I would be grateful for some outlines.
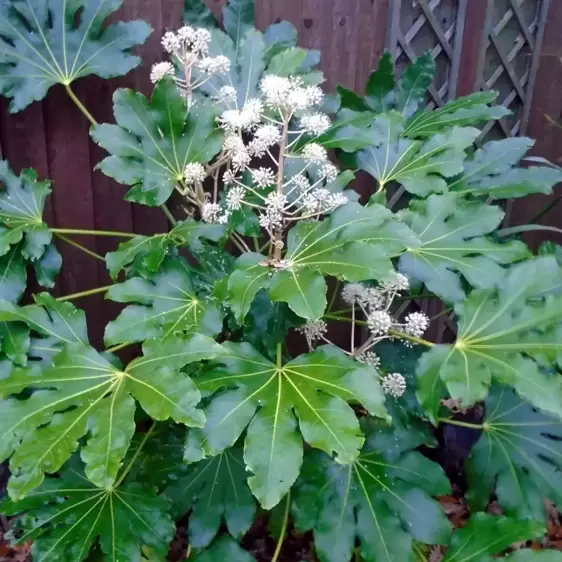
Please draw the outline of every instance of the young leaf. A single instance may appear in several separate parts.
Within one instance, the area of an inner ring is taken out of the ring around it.
[[[123,283],[114,285],[107,291],[107,298],[122,303],[139,303],[127,306],[116,319],[106,326],[105,341],[108,346],[117,344],[141,341],[152,338],[166,338],[179,333],[201,332],[210,335],[215,335],[222,330],[222,316],[217,307],[207,299],[200,298],[195,292],[188,264],[182,258],[168,258],[160,268],[159,272],[141,277],[135,277]]]
[[[141,58],[131,55],[132,48],[145,42],[153,29],[144,21],[119,22],[104,26],[105,19],[121,7],[122,0],[77,0],[62,2],[58,0],[16,0],[12,2],[3,2],[0,9],[0,64],[4,68],[0,80],[0,93],[13,99],[10,106],[12,112],[20,111],[33,102],[44,98],[51,86],[58,84],[68,85],[79,78],[94,74],[104,79],[125,75],[139,64]]]
[[[442,562],[492,562],[495,555],[506,550],[515,543],[539,537],[544,534],[545,529],[542,524],[531,520],[519,520],[506,517],[499,517],[477,512],[470,519],[467,525],[454,533],[451,546]],[[509,556],[507,560],[512,560]]]
[[[237,542],[230,538],[225,536],[218,539],[210,548],[195,556],[194,562],[216,562],[220,561],[237,562],[256,562],[254,557],[240,547]]]
[[[514,387],[519,394],[538,408],[562,419],[562,380],[559,375],[549,373],[547,369],[559,360],[562,349],[562,335],[559,324],[562,313],[562,295],[551,293],[562,285],[562,272],[554,257],[541,257],[512,266],[494,289],[473,291],[465,301],[454,306],[459,325],[458,337],[455,345],[437,345],[422,356],[418,369],[418,398],[432,419],[438,416],[438,404],[442,383],[446,385],[451,396],[467,406],[486,397],[492,379]]]
[[[558,485],[559,475],[562,468],[562,422],[537,410],[517,396],[513,390],[506,387],[494,386],[486,402],[486,413],[482,435],[472,450],[466,468],[469,484],[468,498],[474,510],[485,510],[494,492],[505,514],[523,519],[532,518],[546,523],[544,497],[558,504],[562,501],[562,491]]]
[[[514,198],[522,197],[534,193],[550,194],[555,184],[562,182],[562,170],[549,166],[534,166],[526,168],[515,167],[534,144],[533,140],[526,138],[511,138],[498,141],[491,141],[475,152],[472,158],[465,163],[465,169],[463,175],[450,184],[450,189],[462,195],[470,194],[476,197],[489,196],[495,199]]]
[[[13,518],[14,530],[18,537],[18,542],[32,541],[32,555],[35,562],[48,562],[54,560],[74,561],[79,562],[87,558],[93,545],[99,541],[102,550],[109,562],[122,562],[126,560],[140,560],[141,547],[147,545],[164,560],[168,552],[169,544],[174,535],[175,526],[168,513],[169,505],[166,499],[137,483],[132,483],[117,487],[97,488],[86,479],[77,463],[73,463],[62,471],[59,478],[49,478],[36,490],[18,502],[6,500],[0,507],[4,514],[14,516],[24,512],[26,516]]]
[[[91,133],[93,140],[112,154],[99,164],[99,168],[108,176],[123,184],[133,186],[126,196],[127,200],[151,206],[157,206],[167,201],[177,183],[183,180],[186,164],[195,162],[206,164],[220,151],[223,139],[223,132],[215,127],[215,113],[212,107],[203,103],[196,105],[189,113],[182,95],[172,80],[162,80],[157,84],[150,102],[141,94],[127,89],[118,89],[113,96],[116,125],[104,124],[93,127]]]
[[[405,424],[395,423],[393,428],[374,422],[364,424],[366,441],[360,456],[348,466],[340,466],[323,454],[311,452],[306,455],[301,476],[297,484],[293,512],[297,528],[304,530],[314,530],[316,552],[321,562],[346,562],[352,558],[356,540],[360,541],[360,552],[364,562],[377,562],[381,560],[412,560],[414,540],[431,544],[447,544],[451,533],[450,525],[442,509],[432,496],[450,493],[450,485],[442,468],[414,449],[426,442],[426,435],[418,423],[411,421]]]
[[[174,512],[180,517],[190,512],[188,529],[189,541],[193,548],[205,548],[215,539],[224,520],[229,533],[238,541],[247,533],[253,523],[256,512],[256,503],[246,481],[247,475],[244,463],[242,449],[236,447],[225,450],[221,454],[188,466],[187,473],[165,490],[165,495],[175,504]]]
[[[505,213],[498,207],[490,206],[480,202],[465,202],[455,194],[431,195],[426,201],[415,200],[411,202],[409,209],[400,213],[400,217],[421,238],[422,246],[410,249],[400,258],[400,270],[407,275],[424,283],[428,289],[446,301],[459,302],[465,299],[465,292],[462,285],[459,273],[473,286],[479,288],[490,288],[496,285],[506,271],[501,266],[529,257],[529,250],[522,242],[498,243],[486,238],[485,234],[491,234],[501,223]]]
[[[303,355],[283,365],[279,356],[277,364],[270,362],[258,353],[247,343],[237,344],[227,342],[224,346],[227,352],[215,368],[195,379],[198,387],[210,400],[205,410],[207,422],[203,429],[192,430],[188,434],[185,457],[188,462],[196,462],[208,456],[216,455],[233,445],[248,426],[243,457],[248,468],[253,474],[248,481],[252,492],[266,509],[275,506],[288,491],[299,474],[303,451],[303,439],[312,446],[337,455],[338,462],[345,464],[355,459],[363,443],[363,439],[355,413],[345,402],[351,401],[362,404],[373,415],[386,417],[383,394],[372,370],[361,366],[332,346],[323,347],[312,353]]]
[[[357,153],[355,159],[358,167],[364,170],[377,179],[380,190],[394,180],[405,187],[407,191],[424,198],[431,193],[441,193],[447,190],[446,178],[451,178],[463,172],[463,164],[466,157],[465,150],[472,145],[479,134],[478,129],[456,127],[432,137],[424,142],[404,138],[404,119],[399,113],[389,113],[377,117],[371,127],[371,145]]]
[[[7,162],[0,160],[0,184],[4,184],[6,189],[0,191],[0,223],[4,224],[5,228],[0,227],[0,256],[6,254],[9,250],[11,245],[18,243],[25,237],[21,250],[23,256],[30,260],[36,260],[40,258],[51,241],[52,236],[42,217],[46,198],[51,192],[49,181],[37,182],[37,174],[33,169],[24,170],[19,177],[14,175]]]
[[[33,370],[13,369],[9,376],[0,380],[0,430],[4,436],[0,449],[0,459],[10,458],[12,474],[9,484],[9,492],[12,498],[22,498],[43,481],[45,472],[55,474],[77,448],[80,439],[88,434],[88,440],[82,452],[88,478],[100,487],[111,487],[114,482],[134,431],[135,397],[152,419],[163,420],[170,418],[187,425],[201,425],[205,422],[202,412],[195,408],[200,399],[199,392],[189,377],[179,371],[184,365],[216,357],[223,349],[211,339],[200,334],[184,339],[178,338],[144,343],[145,357],[134,360],[123,370],[116,367],[94,349],[83,344],[67,344],[55,358],[53,367],[38,376]],[[27,399],[20,399],[13,396],[25,390]]]

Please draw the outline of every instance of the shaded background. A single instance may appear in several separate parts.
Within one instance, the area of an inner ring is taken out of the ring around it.
[[[256,25],[262,29],[274,21],[289,20],[297,27],[301,46],[321,50],[327,90],[333,92],[337,83],[362,92],[370,73],[386,48],[395,54],[399,68],[429,49],[437,62],[438,71],[428,104],[440,105],[455,97],[484,89],[495,89],[500,92],[499,101],[512,108],[513,116],[485,128],[484,137],[488,139],[524,134],[538,139],[533,153],[562,164],[562,128],[556,126],[562,115],[562,0],[256,0]],[[26,167],[35,167],[41,178],[48,177],[54,181],[53,193],[47,204],[46,220],[54,227],[115,230],[149,234],[167,230],[167,222],[161,211],[125,202],[122,197],[128,189],[92,169],[104,158],[104,151],[89,141],[88,122],[68,98],[60,85],[51,89],[47,99],[13,115],[8,113],[6,100],[0,98],[0,155],[9,160],[16,173]],[[126,0],[116,19],[144,19],[154,27],[154,34],[138,52],[144,59],[141,67],[123,79],[107,81],[90,77],[72,86],[98,122],[112,122],[111,96],[116,87],[129,86],[148,93],[152,90],[148,78],[150,65],[164,58],[159,43],[164,30],[178,28],[183,22],[183,0]],[[58,246],[65,261],[56,290],[56,294],[70,294],[110,283],[104,264],[61,242]],[[105,324],[117,314],[113,303],[102,304],[103,296],[93,296],[76,303],[86,310],[94,342],[100,341]],[[519,200],[507,208],[507,224],[514,225],[528,222],[559,196],[534,196]],[[83,237],[76,239],[101,255],[116,248],[119,239]],[[538,221],[562,228],[560,208],[555,206]],[[361,190],[369,189],[374,180],[362,175],[356,181]],[[224,0],[206,0],[207,4],[218,16]],[[526,239],[535,248],[542,240],[540,233],[531,233]]]

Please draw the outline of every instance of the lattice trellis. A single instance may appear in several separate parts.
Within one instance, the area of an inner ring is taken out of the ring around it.
[[[549,0],[491,0],[488,4],[486,23],[487,35],[482,54],[479,87],[484,90],[496,89],[500,93],[498,101],[512,110],[513,115],[499,122],[490,122],[482,133],[489,138],[500,138],[525,134],[530,109],[544,31],[549,4]]]
[[[437,68],[435,82],[430,91],[429,107],[440,106],[455,97],[461,58],[463,30],[468,0],[395,0],[390,3],[391,7],[391,28],[387,44],[390,51],[395,53],[397,67],[401,69],[422,54],[429,51],[436,62]]]

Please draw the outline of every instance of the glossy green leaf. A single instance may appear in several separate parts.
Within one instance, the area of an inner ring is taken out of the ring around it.
[[[371,144],[356,155],[357,166],[372,175],[379,183],[379,190],[393,181],[400,183],[409,192],[424,198],[431,193],[441,193],[447,190],[447,178],[451,178],[463,172],[467,148],[471,146],[479,134],[477,128],[457,127],[433,136],[425,142],[404,138],[404,119],[399,113],[388,113],[375,118],[370,130]]]
[[[436,64],[431,53],[429,52],[417,58],[411,65],[407,67],[399,81],[396,96],[396,108],[406,116],[412,115],[421,105],[425,104],[427,92],[433,81],[436,70]]]
[[[4,437],[0,447],[0,459],[10,458],[12,476],[9,483],[9,495],[15,499],[24,497],[43,481],[45,473],[56,473],[77,449],[81,438],[88,435],[87,443],[81,450],[88,478],[97,485],[108,488],[113,485],[134,431],[135,398],[152,418],[158,420],[172,419],[182,424],[202,426],[204,422],[203,412],[195,408],[201,398],[199,392],[189,377],[180,371],[185,365],[216,357],[223,349],[212,340],[200,334],[184,339],[176,338],[160,341],[147,342],[144,347],[144,356],[133,361],[123,370],[115,366],[95,350],[81,343],[67,344],[55,358],[53,366],[39,375],[31,369],[14,369],[9,376],[0,381],[0,429]],[[27,390],[25,399],[15,398],[22,390]]]
[[[486,403],[486,414],[484,420],[484,429],[480,438],[473,448],[466,467],[469,484],[468,498],[474,510],[484,510],[489,502],[491,495],[495,494],[505,514],[523,519],[529,517],[546,523],[544,499],[548,498],[558,505],[562,500],[562,491],[558,484],[562,463],[562,424],[560,420],[544,414],[517,396],[513,390],[502,386],[496,386],[491,391]]]
[[[275,55],[284,50],[297,46],[298,32],[296,28],[291,22],[284,21],[269,25],[264,32],[264,40],[266,47],[265,58],[267,64]]]
[[[307,51],[304,49],[293,47],[280,52],[274,56],[268,64],[267,73],[282,76],[289,76],[297,74],[299,69],[306,59],[307,55]]]
[[[221,537],[208,549],[195,556],[194,562],[217,562],[221,561],[236,562],[256,562],[254,557],[240,547],[238,543],[229,537]]]
[[[6,189],[0,189],[0,222],[4,227],[0,226],[0,256],[6,254],[12,245],[24,240],[21,250],[23,256],[28,259],[33,260],[39,259],[45,251],[46,246],[50,243],[52,236],[47,226],[43,221],[43,215],[45,200],[51,191],[49,181],[38,181],[36,172],[31,169],[24,170],[19,177],[14,175],[7,162],[0,160],[0,185],[4,185]],[[2,16],[0,11],[0,22]]]
[[[141,548],[146,545],[163,559],[167,556],[169,544],[174,535],[175,526],[168,513],[169,504],[165,499],[138,483],[104,489],[97,488],[86,479],[78,463],[73,463],[63,470],[59,478],[49,478],[36,490],[19,502],[6,501],[0,505],[0,511],[9,515],[17,515],[24,511],[24,516],[14,518],[14,530],[18,537],[18,542],[32,541],[32,555],[35,562],[67,561],[79,562],[86,559],[93,545],[99,544],[108,562],[140,561]]]
[[[215,539],[223,522],[231,535],[239,540],[247,533],[253,523],[256,512],[256,503],[246,481],[247,476],[241,448],[231,448],[214,457],[189,465],[187,473],[165,490],[165,494],[175,505],[174,510],[180,517],[190,512],[188,525],[189,541],[193,548],[205,548]]]
[[[562,378],[548,370],[560,360],[562,349],[562,335],[559,324],[562,313],[562,296],[558,290],[562,285],[562,271],[553,257],[541,257],[512,266],[495,289],[473,291],[465,300],[454,305],[458,320],[458,336],[455,345],[438,345],[422,356],[418,369],[418,397],[433,420],[438,416],[439,396],[443,382],[451,396],[466,406],[486,397],[492,380],[514,387],[518,394],[542,410],[562,419]]]
[[[167,259],[156,273],[130,279],[120,284],[113,285],[107,292],[107,298],[122,303],[136,303],[126,307],[117,318],[106,326],[105,341],[108,346],[123,343],[142,341],[151,338],[166,338],[178,333],[201,332],[213,336],[222,330],[222,317],[217,307],[211,302],[198,296],[193,285],[188,263],[179,257]]]
[[[105,174],[123,184],[133,186],[126,196],[128,200],[156,207],[168,200],[178,182],[183,179],[184,169],[188,163],[196,162],[206,164],[220,151],[223,139],[223,132],[216,127],[214,109],[205,103],[198,104],[188,113],[183,95],[171,80],[162,80],[156,87],[150,102],[140,93],[125,89],[118,89],[113,96],[116,125],[104,124],[95,126],[91,131],[92,139],[111,154],[98,165]]]
[[[502,266],[529,257],[529,249],[521,242],[498,243],[485,236],[492,233],[502,222],[504,215],[503,209],[478,202],[465,202],[457,194],[431,195],[424,201],[415,200],[411,202],[409,209],[400,213],[400,217],[419,237],[422,243],[420,247],[409,249],[400,259],[400,270],[412,278],[424,283],[428,289],[446,301],[459,302],[465,299],[465,292],[459,274],[463,276],[470,285],[477,288],[491,288],[501,279],[505,272]]]
[[[384,397],[373,371],[358,364],[333,347],[322,347],[313,353],[302,355],[287,363],[272,363],[254,350],[249,344],[225,343],[226,353],[215,368],[194,380],[203,394],[210,397],[205,413],[207,420],[205,428],[189,431],[184,459],[190,462],[196,462],[206,457],[219,454],[235,443],[247,427],[244,452],[244,460],[249,471],[253,474],[248,481],[253,493],[267,510],[276,505],[288,491],[298,476],[303,455],[303,439],[311,446],[337,455],[338,462],[345,464],[356,458],[363,443],[363,438],[356,415],[346,402],[362,404],[373,415],[385,417]]]
[[[342,109],[338,113],[329,130],[315,140],[328,149],[335,148],[339,148],[347,152],[353,152],[369,146],[372,141],[372,136],[367,128],[372,124],[375,115],[371,113],[354,111],[350,109]]]
[[[476,513],[471,516],[467,525],[454,533],[451,545],[443,561],[444,562],[493,562],[495,555],[503,552],[515,543],[540,537],[545,531],[543,525],[531,520],[521,520],[505,517],[498,517],[482,513]]]
[[[386,51],[379,61],[378,69],[372,73],[368,81],[366,88],[366,100],[374,111],[378,113],[382,113],[388,111],[388,97],[395,87],[395,71],[392,54]]]
[[[32,263],[33,265],[37,282],[42,286],[48,288],[54,288],[56,277],[59,273],[62,267],[62,257],[53,243],[51,243],[46,249],[40,259]]]
[[[17,365],[25,367],[28,361],[27,355],[30,349],[31,342],[30,337],[30,330],[24,323],[16,322],[0,322],[0,350],[5,357]]]
[[[493,91],[477,92],[454,100],[441,107],[431,111],[421,110],[407,120],[404,132],[404,136],[411,138],[426,137],[437,134],[447,128],[472,126],[484,122],[501,119],[511,113],[509,109],[501,105],[489,106],[496,100],[498,93]]]
[[[210,27],[216,27],[218,23],[215,17],[206,5],[199,0],[184,0],[184,21],[188,24],[193,26]]]
[[[26,265],[18,246],[13,246],[11,250],[6,254],[0,257],[0,307],[1,301],[5,301],[14,303],[19,301],[25,291],[27,278]]]
[[[393,428],[376,422],[365,423],[366,441],[360,456],[348,466],[337,465],[326,455],[313,452],[307,454],[296,489],[293,510],[296,526],[302,530],[314,530],[316,552],[321,562],[348,562],[352,557],[356,542],[360,542],[360,553],[365,562],[412,560],[414,540],[430,544],[448,544],[451,527],[440,505],[431,497],[450,493],[450,485],[442,468],[414,449],[426,442],[426,432],[414,421],[402,425],[394,420]]]
[[[476,197],[489,196],[497,199],[522,197],[534,193],[550,194],[555,184],[562,182],[562,170],[549,166],[534,166],[523,168],[515,167],[535,143],[532,139],[515,137],[498,141],[491,141],[475,152],[472,158],[465,163],[464,173],[450,185],[450,189],[462,195],[470,194]]]
[[[79,78],[93,74],[104,79],[125,75],[139,64],[140,58],[131,54],[132,48],[145,42],[153,29],[144,21],[122,22],[105,25],[105,20],[122,6],[122,0],[62,0],[15,0],[1,3],[0,10],[0,64],[2,70],[0,81],[0,92],[13,100],[10,106],[12,112],[20,111],[33,102],[44,98],[52,85],[59,84],[69,85]]]

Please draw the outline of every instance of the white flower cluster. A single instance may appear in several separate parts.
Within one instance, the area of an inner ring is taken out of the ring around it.
[[[161,62],[153,65],[150,76],[151,81],[155,84],[167,76],[173,77],[175,82],[188,98],[188,103],[191,103],[191,94],[195,89],[200,87],[214,75],[228,73],[231,67],[231,62],[228,57],[221,55],[213,57],[209,56],[209,48],[212,37],[210,32],[203,28],[196,28],[189,26],[183,26],[175,32],[169,31],[164,34],[161,43],[165,51],[170,55],[172,62]],[[183,77],[176,76],[176,64],[183,73]]]
[[[325,339],[325,335],[327,331],[327,325],[325,321],[321,320],[317,320],[313,321],[309,321],[304,324],[296,330],[304,335],[311,351],[315,342]]]
[[[395,398],[399,398],[405,393],[407,386],[406,380],[402,374],[398,373],[391,373],[382,378],[382,383],[381,385],[384,393]]]

